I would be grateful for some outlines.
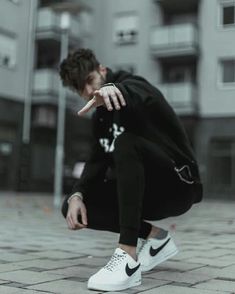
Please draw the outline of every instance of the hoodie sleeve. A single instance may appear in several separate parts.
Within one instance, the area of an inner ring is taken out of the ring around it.
[[[114,83],[114,84],[121,92],[124,97],[125,100],[128,108],[130,108],[134,109],[139,106],[143,103],[147,102],[147,98],[148,98],[150,93],[149,92],[148,86],[152,87],[150,86],[152,85],[148,85],[147,81],[143,81],[128,79],[120,83]]]
[[[67,197],[69,197],[76,192],[80,192],[83,194],[84,198],[86,197],[86,193],[91,186],[98,180],[104,178],[107,168],[107,162],[105,159],[105,154],[103,150],[98,141],[98,139],[93,136],[93,141],[91,147],[91,152],[88,160],[85,164],[85,166],[80,179],[76,181],[76,182],[73,187],[71,194]],[[94,117],[93,120],[93,134],[95,134],[95,126]]]

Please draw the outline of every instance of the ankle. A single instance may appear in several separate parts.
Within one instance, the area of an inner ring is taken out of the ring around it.
[[[136,246],[132,246],[124,244],[119,244],[119,248],[120,248],[126,252],[128,254],[136,261],[137,261]]]
[[[147,238],[147,239],[151,238],[155,238],[159,235],[162,230],[163,232],[163,229],[153,226],[152,227],[152,228]]]

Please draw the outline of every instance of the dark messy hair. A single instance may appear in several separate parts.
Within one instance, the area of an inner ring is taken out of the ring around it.
[[[98,69],[99,63],[95,55],[92,50],[82,48],[70,53],[69,53],[67,57],[61,62],[59,70],[60,77],[64,86],[71,88],[69,89],[80,91],[84,89],[87,77],[89,73],[93,71]]]

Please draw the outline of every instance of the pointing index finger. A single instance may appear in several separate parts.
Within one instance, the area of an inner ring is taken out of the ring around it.
[[[79,116],[83,115],[91,110],[95,105],[95,99],[93,98],[89,101],[88,101],[86,105],[79,111],[78,110],[78,115],[81,115]]]

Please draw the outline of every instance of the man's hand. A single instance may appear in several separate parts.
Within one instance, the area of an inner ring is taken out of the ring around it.
[[[69,229],[74,230],[86,228],[88,223],[87,222],[87,213],[85,205],[82,200],[76,197],[72,198],[69,203],[68,211],[66,219]],[[78,215],[81,215],[82,223],[79,223],[78,220]]]
[[[92,99],[78,112],[78,115],[82,115],[90,111],[92,108],[97,107],[103,105],[110,111],[114,110],[113,109],[113,105],[116,110],[120,110],[121,106],[125,106],[127,104],[126,103],[121,92],[120,91],[117,87],[110,85],[108,85],[103,87],[98,90],[94,91],[94,95]]]

